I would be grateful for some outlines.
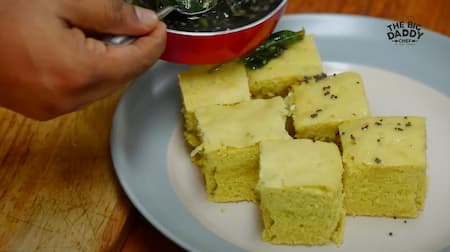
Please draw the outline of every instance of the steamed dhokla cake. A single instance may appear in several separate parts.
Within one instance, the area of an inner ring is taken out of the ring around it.
[[[255,186],[258,178],[259,142],[264,140],[279,139],[291,139],[285,129],[285,122],[287,110],[281,96],[266,100],[260,99],[246,101],[233,105],[214,105],[197,109],[194,113],[197,121],[197,132],[202,143],[193,152],[193,162],[197,164],[204,176],[206,184],[206,190],[209,195],[208,199],[217,202],[244,201],[256,201]]]
[[[374,117],[346,122],[339,126],[340,134],[343,150],[345,203],[346,211],[350,215],[417,217],[424,204],[427,180],[426,138],[425,117]]]
[[[268,62],[269,63],[260,69],[254,70],[247,70],[249,81],[250,91],[253,96],[259,98],[265,98],[279,95],[284,96],[288,93],[288,89],[290,86],[306,76],[314,75],[322,73],[322,65],[320,56],[315,44],[313,35],[307,35],[299,42],[292,45],[280,56]]]
[[[343,205],[343,191],[342,178],[343,168],[340,153],[336,144],[318,141],[314,142],[308,139],[296,139],[294,140],[286,140],[264,141],[260,143],[260,170],[257,188],[260,198],[260,206],[264,227],[262,239],[275,244],[293,244],[316,245],[325,244],[332,241],[338,244],[342,244],[345,212]]]
[[[192,146],[196,146],[200,143],[195,133],[196,122],[193,116],[193,111],[200,107],[216,104],[231,104],[251,99],[248,86],[248,79],[244,65],[240,62],[236,61],[232,61],[221,65],[219,67],[211,65],[199,65],[179,74],[179,83],[181,90],[184,105],[183,110],[185,121],[185,137],[188,143]]]
[[[370,115],[368,103],[365,93],[363,82],[359,74],[352,72],[347,72],[336,75],[315,77],[317,79],[306,80],[300,85],[292,87],[292,96],[290,99],[293,105],[291,106],[296,138],[308,138],[316,140],[337,142],[338,125],[344,121],[362,118]]]

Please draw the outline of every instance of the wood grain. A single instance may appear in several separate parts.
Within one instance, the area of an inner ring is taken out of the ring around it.
[[[119,93],[110,98],[96,103],[80,112],[71,114],[49,122],[36,122],[5,110],[0,111],[0,251],[109,251],[119,248],[127,232],[125,228],[130,215],[131,205],[120,190],[113,172],[109,152],[109,131],[112,116]]]
[[[365,14],[369,5],[369,0],[314,0],[289,0],[288,5],[286,9],[286,13],[330,13],[353,14]]]

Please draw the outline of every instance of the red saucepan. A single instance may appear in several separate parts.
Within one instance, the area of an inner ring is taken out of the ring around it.
[[[252,23],[245,26],[225,31],[211,32],[187,32],[167,29],[167,43],[165,51],[161,57],[164,60],[177,63],[192,64],[216,64],[246,55],[264,41],[273,31],[280,18],[284,12],[287,4],[287,0],[282,0],[276,8],[268,14],[260,19]]]
[[[211,32],[188,32],[171,29],[167,29],[167,45],[161,59],[171,62],[186,64],[216,64],[240,57],[249,53],[265,40],[273,31],[280,18],[284,12],[287,4],[287,0],[282,0],[271,12],[254,22],[241,27],[223,31]],[[131,43],[137,38],[124,36],[109,36],[104,39],[105,43],[112,45],[118,45]],[[163,17],[172,10],[166,9],[157,14]]]

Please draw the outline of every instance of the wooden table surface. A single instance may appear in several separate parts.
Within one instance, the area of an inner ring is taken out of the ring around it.
[[[410,17],[413,17],[415,22],[421,25],[425,28],[439,32],[450,36],[450,0],[436,0],[432,1],[426,0],[419,0],[415,1],[405,0],[289,0],[286,13],[335,13],[365,15],[396,20],[405,20]],[[139,216],[137,220],[133,225],[129,236],[123,248],[123,252],[166,251],[184,251],[171,241],[166,238],[148,223],[143,217]]]
[[[81,111],[47,122],[36,122],[0,108],[0,251],[123,251],[127,252],[152,251],[183,251],[176,244],[166,238],[142,217],[131,205],[118,184],[113,171],[109,151],[109,134],[113,112],[123,90],[119,90],[115,95],[94,104]],[[400,20],[411,18],[421,26],[450,36],[450,0],[419,0],[415,1],[403,0],[289,0],[287,13],[339,13],[365,15]]]

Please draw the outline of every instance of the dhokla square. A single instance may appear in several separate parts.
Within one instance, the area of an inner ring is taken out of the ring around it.
[[[338,127],[342,122],[366,117],[370,115],[369,107],[362,78],[358,73],[352,72],[345,72],[340,74],[328,76],[324,75],[318,76],[314,78],[306,79],[299,85],[293,86],[290,96],[287,100],[291,103],[291,110],[296,138],[306,138],[323,141],[338,142]]]
[[[343,151],[345,206],[348,215],[407,217],[416,218],[423,208],[426,194],[427,177],[426,134],[426,120],[422,117],[396,116],[388,117],[374,117],[345,122],[339,128]]]
[[[276,96],[286,96],[289,90],[289,87],[305,77],[319,74],[323,72],[321,57],[315,44],[313,35],[306,35],[301,41],[292,45],[277,58],[271,60],[262,68],[254,70],[247,70],[248,74],[250,91],[253,97],[260,98],[266,98]]]
[[[219,66],[215,65],[197,65],[186,71],[180,73],[178,76],[183,102],[184,126],[184,134],[187,142],[194,147],[200,143],[196,133],[196,121],[193,115],[193,111],[200,107],[218,104],[232,104],[251,99],[248,84],[248,80],[245,68],[241,61],[230,61]]]
[[[321,245],[331,243],[341,244],[343,240],[344,223],[345,211],[343,207],[343,191],[342,176],[343,170],[340,152],[337,144],[306,139],[293,139],[291,140],[283,140],[263,141],[260,145],[260,172],[257,188],[260,199],[260,207],[263,223],[262,239],[273,244],[282,244]]]
[[[251,201],[256,201],[255,187],[258,178],[259,142],[266,140],[291,139],[285,128],[285,124],[287,113],[286,105],[281,97],[275,97],[270,99],[255,99],[232,105],[213,105],[197,109],[194,113],[197,122],[197,131],[201,144],[193,152],[192,161],[198,165],[204,177],[209,200],[216,202]]]

